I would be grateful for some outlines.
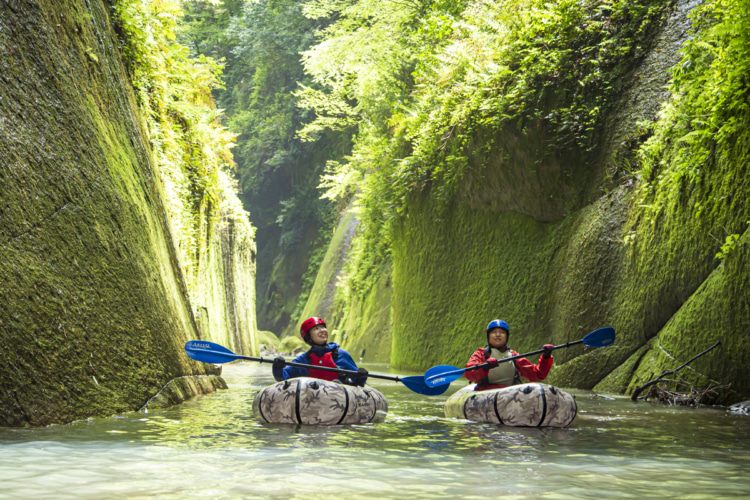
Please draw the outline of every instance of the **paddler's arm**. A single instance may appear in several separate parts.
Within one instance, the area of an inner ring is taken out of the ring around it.
[[[477,370],[466,371],[465,374],[466,378],[472,382],[478,383],[484,378],[488,376],[488,370],[484,369],[475,369]],[[466,365],[467,368],[486,362],[484,358],[484,348],[479,348],[470,358]]]
[[[339,348],[338,352],[338,356],[335,362],[336,366],[340,368],[353,371],[357,371],[358,367],[349,353],[345,350]]]
[[[307,377],[309,372],[307,368],[288,366],[281,367],[274,363],[272,372],[275,380],[280,381],[292,378],[303,377]],[[311,364],[307,353],[303,353],[293,360],[293,362],[307,364]]]
[[[525,358],[520,358],[515,361],[517,371],[519,375],[530,382],[538,382],[544,380],[549,373],[553,364],[553,356],[546,357],[542,354],[537,365],[533,364]]]

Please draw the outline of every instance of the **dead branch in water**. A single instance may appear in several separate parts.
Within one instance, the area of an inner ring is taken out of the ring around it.
[[[662,379],[661,384],[651,386],[648,392],[641,399],[659,402],[673,406],[681,405],[688,406],[697,406],[703,404],[710,404],[716,401],[722,391],[728,389],[730,385],[711,384],[705,388],[698,388],[680,378],[681,379]],[[675,384],[675,390],[671,390],[666,387],[666,384]]]
[[[705,350],[699,354],[693,357],[683,364],[677,368],[672,370],[665,371],[655,379],[652,380],[641,386],[636,388],[633,393],[631,397],[631,401],[637,401],[639,395],[643,390],[652,386],[658,383],[666,376],[674,374],[698,358],[702,356],[710,351],[720,345],[719,341],[712,346]]]

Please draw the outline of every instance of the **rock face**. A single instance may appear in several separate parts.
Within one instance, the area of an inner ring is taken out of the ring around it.
[[[117,50],[105,3],[100,0],[5,0],[0,3],[0,243],[0,364],[0,425],[40,425],[139,409],[173,378],[213,373],[215,368],[190,361],[183,351],[184,341],[200,336],[160,197],[160,184],[131,88]],[[205,243],[214,253],[200,271],[206,283],[215,282],[231,280],[233,294],[204,302],[207,330],[225,331],[249,352],[254,330],[254,246],[252,239],[232,240],[232,220]]]
[[[186,376],[173,379],[144,405],[141,411],[147,411],[150,409],[162,409],[179,404],[199,394],[204,394],[214,392],[215,390],[228,388],[226,383],[221,377],[214,375],[201,375],[199,376]]]
[[[305,307],[299,317],[304,318],[315,316],[323,317],[327,322],[330,340],[343,344],[355,357],[367,362],[386,362],[390,361],[392,324],[391,315],[391,306],[392,286],[390,261],[377,268],[374,284],[361,299],[353,293],[348,304],[337,303],[335,299],[341,281],[346,271],[345,262],[351,257],[352,241],[355,236],[359,223],[353,207],[349,208],[343,215],[332,238]],[[292,321],[286,331],[287,335],[295,335],[299,326],[297,321]]]
[[[497,145],[471,167],[454,196],[438,206],[428,188],[408,200],[407,215],[394,229],[392,255],[392,292],[381,299],[392,304],[392,365],[419,371],[437,364],[463,365],[476,347],[486,344],[485,327],[493,318],[505,318],[511,326],[509,346],[521,352],[539,349],[542,344],[579,340],[598,327],[614,326],[618,334],[614,346],[589,351],[579,346],[555,352],[555,365],[547,381],[559,386],[625,392],[667,369],[674,368],[719,340],[723,347],[698,360],[683,374],[689,383],[732,385],[722,394],[723,402],[737,401],[750,392],[750,381],[741,370],[750,363],[750,342],[746,326],[750,321],[749,240],[750,200],[747,134],[732,149],[708,158],[696,179],[671,188],[655,181],[649,202],[638,197],[638,175],[624,173],[618,166],[639,140],[639,121],[652,120],[669,96],[664,90],[690,27],[688,16],[696,1],[676,1],[659,32],[644,47],[648,51],[622,82],[617,104],[610,106],[594,152],[569,151],[544,156],[544,126],[527,123],[524,135],[511,126],[490,137],[476,136],[478,146],[492,140]],[[373,317],[374,306],[362,311],[350,305],[352,331]],[[715,258],[726,236],[732,232],[740,235],[731,254],[722,261]],[[667,165],[681,151],[676,147],[661,160]]]
[[[750,401],[743,401],[735,404],[730,407],[730,411],[734,413],[745,414],[750,415]]]
[[[555,352],[556,365],[547,381],[560,386],[625,391],[663,370],[673,368],[719,340],[725,348],[696,361],[688,379],[696,384],[731,383],[734,392],[722,394],[728,400],[750,392],[750,381],[734,367],[747,366],[750,356],[745,325],[749,321],[746,222],[750,217],[746,165],[747,143],[726,161],[706,162],[700,183],[690,187],[690,199],[676,197],[657,210],[638,199],[626,177],[613,186],[608,179],[608,165],[622,150],[640,119],[653,117],[663,99],[669,68],[680,59],[676,51],[684,40],[691,2],[678,2],[647,56],[635,70],[607,121],[597,155],[584,159],[575,152],[547,160],[534,154],[538,149],[528,137],[542,136],[533,130],[523,137],[509,130],[496,140],[515,152],[471,178],[447,211],[438,212],[428,194],[414,198],[394,244],[394,324],[393,365],[415,369],[441,363],[462,364],[477,346],[486,344],[484,326],[496,316],[507,320],[511,327],[509,345],[520,352],[533,350],[548,342],[559,344],[579,339],[600,326],[615,326],[618,336],[614,345],[597,351],[572,348]],[[710,236],[718,226],[742,233],[734,253],[722,265],[715,257],[721,243]],[[515,173],[547,171],[537,179]],[[482,186],[496,187],[497,198],[491,198]],[[538,179],[557,178],[553,186]],[[439,323],[440,339],[432,332]]]

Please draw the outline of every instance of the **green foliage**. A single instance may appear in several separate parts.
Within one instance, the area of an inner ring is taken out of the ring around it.
[[[567,148],[591,151],[596,145],[594,134],[601,115],[617,92],[617,81],[643,51],[637,44],[661,19],[662,2],[583,2],[568,0],[554,3],[510,0],[502,2],[475,1],[455,24],[450,44],[420,65],[417,72],[417,104],[408,115],[394,116],[394,120],[405,120],[415,150],[394,172],[407,192],[421,189],[438,181],[438,196],[450,197],[467,170],[478,167],[471,157],[492,146],[491,141],[479,144],[474,140],[481,131],[513,126],[522,132],[532,123],[549,135],[547,154],[558,155]]]
[[[190,56],[188,48],[175,42],[175,30],[181,15],[180,1],[120,0],[115,5],[117,28],[124,38],[123,51],[140,106],[146,119],[147,130],[163,188],[162,196],[189,291],[193,288],[200,257],[202,226],[207,221],[212,226],[219,223],[219,214],[233,215],[238,223],[235,229],[238,237],[253,237],[247,215],[236,196],[237,187],[231,176],[233,165],[231,149],[235,137],[219,123],[222,115],[215,105],[211,92],[222,87],[219,77],[223,67],[208,56]]]
[[[741,0],[717,0],[701,4],[691,14],[693,21],[693,37],[682,46],[682,59],[673,69],[673,77],[670,89],[673,98],[662,109],[653,137],[641,149],[643,165],[643,195],[653,192],[657,185],[673,195],[679,195],[686,186],[700,184],[708,168],[740,150],[748,139],[747,124],[750,119],[750,105],[747,99],[750,83],[750,4]]]
[[[274,333],[269,331],[259,330],[257,333],[257,341],[259,345],[262,344],[269,348],[278,348],[281,341]]]
[[[739,234],[731,234],[726,237],[725,242],[721,246],[720,251],[716,254],[716,258],[720,260],[724,260],[735,248],[737,242],[739,238]]]
[[[359,190],[361,224],[350,275],[353,290],[367,290],[367,277],[389,254],[392,224],[407,216],[406,201],[414,194],[427,190],[446,207],[467,173],[483,168],[483,159],[497,152],[493,138],[501,129],[512,127],[523,133],[530,124],[550,136],[543,155],[558,155],[568,150],[592,151],[596,146],[595,132],[602,116],[619,91],[618,81],[644,52],[648,38],[661,21],[667,2],[658,0],[623,2],[562,0],[558,2],[507,0],[498,2],[486,0],[429,2],[425,3],[316,0],[305,5],[305,13],[310,17],[335,15],[335,21],[321,33],[319,43],[303,54],[305,69],[322,88],[313,92],[304,87],[297,93],[304,108],[315,110],[317,119],[300,130],[302,138],[314,138],[325,129],[359,124],[352,154],[343,162],[331,163],[321,185],[331,199]]]
[[[228,126],[237,136],[237,146],[233,150],[245,202],[258,229],[259,260],[258,280],[259,322],[264,328],[280,331],[286,326],[278,323],[288,318],[298,300],[296,293],[306,294],[320,260],[315,252],[318,244],[325,246],[330,235],[335,214],[343,205],[321,198],[317,186],[328,160],[337,160],[349,151],[351,129],[340,132],[324,132],[317,142],[303,142],[295,136],[296,131],[312,119],[309,112],[298,107],[298,98],[291,93],[301,84],[313,89],[319,88],[304,72],[299,55],[313,44],[315,33],[328,23],[327,19],[313,20],[304,16],[302,3],[290,0],[263,0],[248,2],[233,0],[218,0],[212,3],[197,1],[185,2],[187,22],[180,27],[179,36],[197,53],[210,54],[224,61],[226,89],[216,89],[214,93],[229,117]]]
[[[338,1],[334,0],[313,0],[305,4],[304,14],[313,20],[334,17],[335,21],[319,32],[320,41],[301,55],[306,71],[321,88],[314,89],[304,85],[294,94],[300,98],[300,107],[315,110],[316,119],[303,127],[299,134],[304,140],[315,140],[324,129],[340,130],[352,127],[361,119],[381,127],[390,115],[391,103],[406,97],[411,83],[411,73],[416,63],[416,47],[412,34],[415,22],[420,10],[420,3],[383,0]]]
[[[715,0],[701,5],[691,12],[693,23],[692,36],[681,48],[682,57],[672,70],[671,99],[663,105],[652,136],[640,149],[640,203],[647,220],[655,221],[664,213],[686,204],[691,207],[695,223],[722,227],[727,235],[723,242],[712,236],[721,245],[714,257],[722,262],[732,253],[745,225],[747,212],[742,202],[746,188],[742,165],[747,163],[747,150],[750,143],[750,105],[748,101],[750,84],[750,4],[740,0]]]

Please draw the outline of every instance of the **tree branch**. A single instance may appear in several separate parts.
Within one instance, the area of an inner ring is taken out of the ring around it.
[[[673,370],[665,371],[655,379],[650,381],[643,385],[635,389],[631,397],[631,401],[637,401],[639,394],[645,389],[657,383],[664,377],[675,373],[689,364],[696,359],[702,356],[721,344],[718,342],[712,346],[690,359],[686,362],[677,368]]]

